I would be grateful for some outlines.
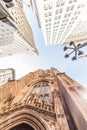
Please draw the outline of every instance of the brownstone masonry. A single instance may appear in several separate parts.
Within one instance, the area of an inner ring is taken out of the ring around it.
[[[87,90],[79,84],[73,80],[64,73],[61,73],[56,69],[52,67],[50,70],[44,70],[40,69],[34,72],[32,72],[23,77],[18,80],[13,81],[5,84],[0,87],[0,130],[87,130],[87,99],[86,101],[87,94]]]

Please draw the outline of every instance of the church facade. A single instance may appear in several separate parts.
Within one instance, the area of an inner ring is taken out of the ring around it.
[[[0,91],[0,130],[87,130],[87,98],[86,100],[87,94],[87,90],[64,73],[59,72],[58,70],[52,67],[50,70],[44,70],[40,69],[34,72],[32,72],[23,77],[18,80],[6,83],[5,85],[1,86]]]

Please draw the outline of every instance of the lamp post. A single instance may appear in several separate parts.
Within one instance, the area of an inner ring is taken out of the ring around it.
[[[85,54],[83,53],[84,52],[78,49],[80,49],[86,46],[87,46],[87,42],[86,42],[82,44],[75,45],[75,44],[72,40],[69,45],[70,46],[65,46],[63,50],[65,51],[70,50],[71,50],[71,52],[67,54],[65,54],[65,58],[67,58],[72,54],[74,53],[74,56],[72,58],[73,62],[75,60],[77,60],[78,56]]]

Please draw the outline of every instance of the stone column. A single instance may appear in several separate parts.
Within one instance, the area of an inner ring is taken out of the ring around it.
[[[56,115],[57,122],[56,126],[57,124],[56,128],[57,126],[57,130],[70,130],[68,124],[67,120],[66,119],[66,118],[62,104],[61,99],[61,98],[60,94],[58,90],[54,89],[53,94],[54,103],[54,107]]]

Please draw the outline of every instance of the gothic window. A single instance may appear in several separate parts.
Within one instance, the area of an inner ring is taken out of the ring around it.
[[[31,95],[36,95],[37,98],[36,98],[38,102],[42,102],[43,101],[47,103],[49,103],[49,87],[47,83],[40,83],[42,84],[37,84],[33,89],[31,93]]]

